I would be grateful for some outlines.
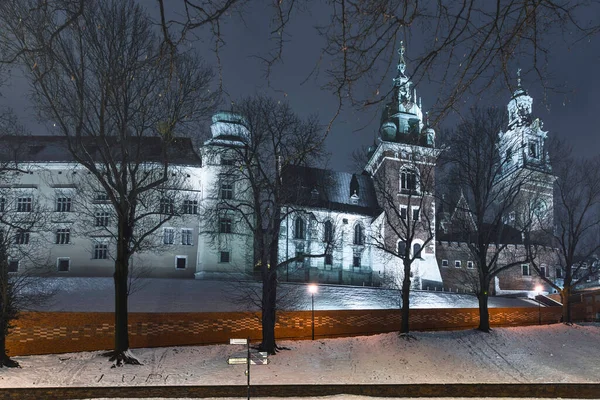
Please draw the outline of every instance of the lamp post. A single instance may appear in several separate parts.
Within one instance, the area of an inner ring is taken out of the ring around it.
[[[542,291],[542,286],[538,285],[535,289],[536,295],[536,299],[538,302],[538,324],[541,325],[541,303],[539,297]]]
[[[315,334],[314,310],[314,298],[315,292],[316,294],[318,290],[318,286],[315,284],[311,284],[308,286],[308,290],[311,294],[311,299],[312,319],[312,325],[311,323],[312,331],[312,340],[314,340]]]

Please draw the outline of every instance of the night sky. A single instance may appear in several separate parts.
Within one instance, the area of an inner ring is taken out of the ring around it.
[[[243,96],[265,93],[277,99],[286,100],[301,115],[317,114],[325,125],[332,118],[337,106],[337,97],[320,88],[326,79],[323,75],[308,78],[319,57],[322,41],[313,27],[328,18],[327,13],[318,9],[307,10],[292,20],[285,43],[283,61],[275,67],[269,83],[264,76],[264,66],[255,55],[264,53],[275,45],[269,41],[269,20],[267,7],[256,2],[256,6],[244,13],[244,21],[232,16],[224,25],[225,44],[221,54],[223,83],[226,91],[221,108],[227,109],[231,101]],[[534,99],[534,115],[544,120],[544,130],[572,143],[575,150],[583,156],[591,156],[600,153],[600,131],[597,126],[600,113],[600,81],[598,74],[600,63],[600,33],[588,40],[582,41],[570,49],[559,36],[551,50],[548,80],[567,88],[563,93],[548,93],[547,100],[543,99],[542,87],[537,77],[530,74],[522,76],[522,85]],[[377,105],[365,110],[354,110],[347,106],[335,122],[326,142],[327,150],[332,154],[326,166],[336,170],[352,170],[352,150],[372,143],[377,129],[382,105]],[[0,87],[0,103],[12,106],[34,134],[46,134],[50,128],[35,122],[35,113],[28,99],[28,84],[13,67],[8,86]],[[189,50],[201,52],[208,64],[217,65],[212,48],[207,32],[196,31],[197,40],[188,45]],[[465,99],[465,104],[480,103],[504,107],[510,99],[510,90],[491,90],[485,99]],[[434,103],[436,92],[436,83],[422,82],[417,88],[425,112]],[[411,53],[419,50],[419,35],[413,35],[407,42],[407,73],[411,73]],[[451,115],[435,127],[438,134],[445,128],[451,128],[459,118],[455,115]],[[398,56],[394,51],[391,56],[394,66],[386,75],[387,89],[391,88]],[[588,17],[600,21],[600,4],[596,4]],[[156,4],[148,2],[150,12],[156,15]],[[173,0],[166,5],[174,5]]]

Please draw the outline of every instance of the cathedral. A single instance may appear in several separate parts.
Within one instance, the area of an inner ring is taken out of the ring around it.
[[[414,289],[468,291],[460,277],[475,271],[466,247],[447,230],[457,212],[440,213],[436,203],[435,164],[441,151],[436,147],[436,133],[428,122],[409,76],[402,45],[390,98],[383,108],[377,140],[370,149],[362,173],[349,173],[302,166],[289,166],[282,174],[284,181],[293,182],[299,195],[287,204],[281,227],[278,252],[281,260],[296,259],[279,272],[279,281],[396,287],[402,278],[403,254],[411,259],[411,278]],[[228,150],[243,147],[245,138],[251,135],[244,123],[244,117],[230,112],[221,112],[213,115],[210,138],[197,148],[187,139],[177,140],[172,162],[185,185],[176,198],[155,200],[162,211],[177,208],[178,216],[161,225],[153,235],[154,245],[134,257],[133,264],[148,276],[199,279],[252,279],[254,271],[253,236],[236,221],[235,215],[225,213],[212,222],[202,217],[202,211],[222,199],[233,201],[244,193],[247,184],[224,173],[235,162],[227,156]],[[114,268],[114,244],[108,231],[112,220],[106,196],[99,190],[82,194],[81,184],[90,175],[73,160],[66,149],[64,137],[35,136],[21,158],[28,170],[1,188],[0,211],[30,212],[43,203],[51,218],[43,232],[16,232],[10,247],[20,249],[27,247],[43,248],[52,275],[83,276],[111,276]],[[553,179],[545,145],[547,134],[541,121],[533,116],[533,100],[522,87],[519,76],[517,88],[507,106],[509,121],[505,131],[501,132],[501,155],[507,160],[505,174],[516,174],[525,169],[532,171],[532,178],[525,191],[537,193],[536,212],[551,217],[553,210]],[[526,264],[502,273],[496,280],[496,291],[530,291],[540,281]],[[9,270],[15,272],[27,269],[27,260],[19,256],[23,251],[10,252]],[[561,279],[560,270],[549,264],[543,272],[549,277]],[[520,217],[517,208],[505,222],[509,225],[519,225]],[[320,257],[301,257],[309,254],[324,254]],[[520,246],[519,238],[515,238],[514,246]]]

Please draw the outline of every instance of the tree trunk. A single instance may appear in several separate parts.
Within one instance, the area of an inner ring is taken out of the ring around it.
[[[277,283],[275,270],[271,270],[268,263],[262,265],[263,271],[263,282],[262,305],[262,342],[260,348],[261,350],[270,354],[275,354],[276,350],[275,332],[276,312],[276,289]]]
[[[13,294],[10,287],[11,283],[9,279],[8,268],[8,257],[5,239],[3,231],[0,231],[0,303],[0,360],[0,368],[4,366],[11,367],[19,367],[19,364],[8,357],[6,350],[6,337],[9,331],[9,326],[11,319],[15,317],[14,310],[11,310],[13,299],[9,298]]]
[[[8,355],[6,349],[6,336],[8,332],[7,321],[5,321],[6,317],[3,316],[0,322],[0,368],[5,367],[9,367],[13,368],[15,367],[20,368],[19,363],[11,359]]]
[[[115,362],[115,365],[119,366],[126,364],[140,365],[139,361],[129,353],[128,326],[128,265],[130,256],[129,251],[129,244],[131,240],[132,233],[132,229],[126,222],[118,221],[118,230],[117,255],[115,263],[114,281],[115,291],[115,323],[114,350],[108,353],[110,360]]]
[[[404,261],[404,275],[402,285],[402,298],[401,321],[401,325],[400,334],[409,334],[409,321],[410,299],[410,289],[411,283],[410,276],[411,268],[410,264]]]
[[[477,297],[478,297],[479,307],[479,323],[478,330],[485,332],[489,332],[490,330],[489,312],[488,305],[488,300],[489,296],[486,288],[485,290],[481,290]]]

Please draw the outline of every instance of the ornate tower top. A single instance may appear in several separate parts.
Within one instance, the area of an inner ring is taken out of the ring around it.
[[[532,112],[533,100],[523,88],[521,84],[521,68],[517,68],[517,87],[507,107],[509,116],[509,127],[515,125],[526,125],[532,123]]]
[[[507,173],[522,167],[531,168],[541,171],[550,171],[550,165],[546,145],[547,133],[543,128],[543,122],[538,118],[534,118],[532,111],[533,105],[533,99],[521,85],[521,68],[517,69],[517,87],[507,105],[508,117],[508,126],[506,132],[501,132],[502,139],[501,154],[507,161],[505,167]]]
[[[425,131],[421,104],[417,100],[416,90],[411,90],[412,83],[406,74],[405,45],[402,40],[398,51],[399,57],[397,68],[397,74],[393,81],[393,97],[386,105],[381,117],[380,136],[381,140],[389,142],[394,142],[423,145],[429,147],[433,147],[434,143],[435,132],[429,128]]]

